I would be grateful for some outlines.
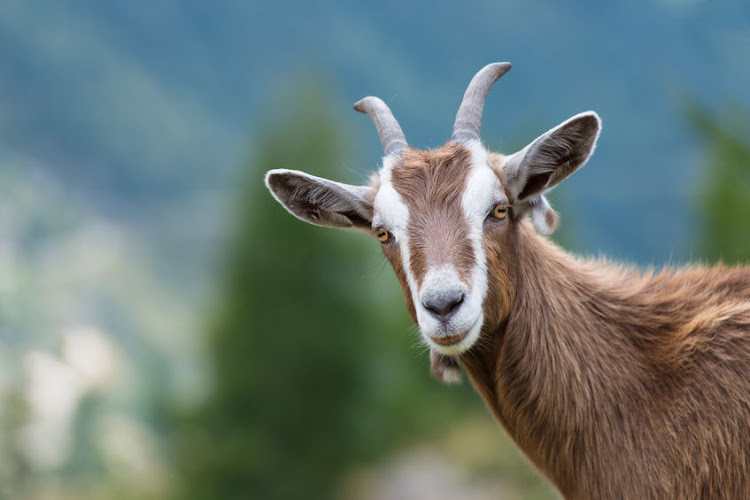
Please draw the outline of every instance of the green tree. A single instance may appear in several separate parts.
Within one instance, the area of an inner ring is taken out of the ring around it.
[[[718,118],[695,105],[691,111],[691,117],[706,147],[707,155],[703,181],[701,185],[698,211],[700,223],[699,236],[699,247],[702,255],[712,261],[722,261],[728,264],[746,262],[750,261],[750,148],[748,118],[740,109]]]
[[[222,301],[212,328],[210,342],[215,373],[215,394],[194,422],[202,427],[199,445],[189,453],[188,493],[197,498],[324,498],[329,492],[332,482],[350,457],[352,425],[347,416],[352,412],[362,375],[357,366],[368,352],[361,332],[367,328],[364,311],[357,297],[356,263],[361,252],[356,242],[295,221],[275,203],[263,187],[262,173],[272,168],[304,168],[319,175],[334,175],[341,160],[340,132],[330,117],[312,101],[290,126],[270,135],[263,141],[255,166],[243,190],[238,219],[227,259]]]

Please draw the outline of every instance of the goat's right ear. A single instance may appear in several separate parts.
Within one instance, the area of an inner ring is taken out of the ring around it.
[[[593,151],[601,129],[601,120],[595,112],[590,111],[576,115],[542,135],[520,151],[507,157],[503,167],[505,174],[505,181],[508,188],[512,203],[529,201],[534,199],[560,182],[579,168],[585,163]]]
[[[336,182],[314,176],[298,171],[283,169],[276,169],[268,172],[265,178],[266,185],[276,200],[292,214],[301,220],[318,226],[370,230],[373,213],[372,201],[373,197],[372,188],[364,186],[354,186]]]

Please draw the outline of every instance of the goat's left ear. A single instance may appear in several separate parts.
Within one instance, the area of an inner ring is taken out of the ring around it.
[[[576,115],[542,135],[520,151],[509,156],[503,165],[505,182],[513,203],[531,201],[560,182],[579,168],[583,166],[593,151],[601,129],[601,120],[595,112],[590,111]]]
[[[372,201],[372,188],[365,186],[356,186],[335,182],[298,171],[282,169],[268,171],[265,179],[266,185],[277,201],[296,217],[311,224],[327,227],[350,228],[369,231],[373,214]]]

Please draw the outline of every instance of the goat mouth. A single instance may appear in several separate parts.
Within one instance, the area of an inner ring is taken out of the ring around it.
[[[422,331],[423,337],[433,349],[442,354],[453,356],[458,355],[470,348],[478,338],[484,318],[480,315],[468,329],[447,329],[445,324],[441,331],[426,332]]]
[[[468,332],[464,332],[464,333],[456,335],[452,335],[440,337],[430,337],[431,340],[437,344],[443,346],[451,346],[460,343],[466,336]]]

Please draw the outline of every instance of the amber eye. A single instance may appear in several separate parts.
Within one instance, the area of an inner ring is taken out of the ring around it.
[[[389,232],[385,229],[381,227],[381,228],[376,229],[375,234],[378,240],[382,243],[383,243],[389,240],[390,236]]]
[[[502,220],[503,219],[507,216],[508,208],[508,207],[509,206],[497,204],[499,205],[495,205],[492,211],[492,215],[494,218]]]

